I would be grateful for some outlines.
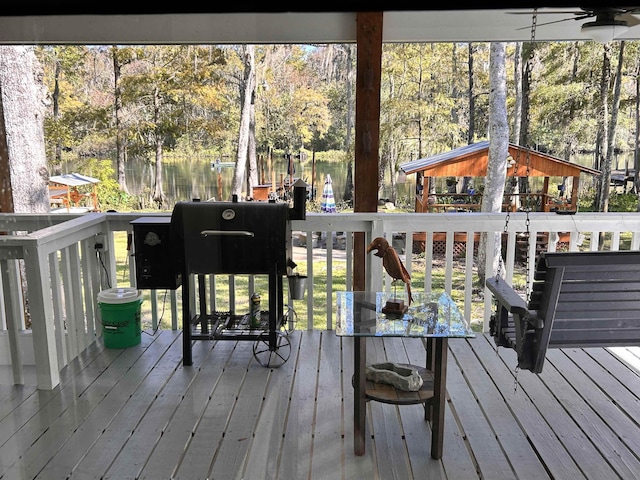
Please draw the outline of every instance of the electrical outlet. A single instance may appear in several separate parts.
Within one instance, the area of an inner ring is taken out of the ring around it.
[[[107,251],[107,246],[106,239],[104,234],[96,234],[95,237],[95,243],[94,243],[96,251],[100,251],[104,252]]]

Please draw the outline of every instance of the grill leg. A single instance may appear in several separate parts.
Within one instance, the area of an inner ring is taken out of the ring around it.
[[[191,314],[189,306],[190,304],[190,279],[187,272],[183,270],[182,283],[182,311],[183,317],[182,321],[183,329],[183,365],[188,366],[192,366],[191,335]]]
[[[209,322],[208,311],[206,301],[206,288],[205,275],[200,274],[197,276],[198,280],[199,304],[199,311],[200,327],[202,334],[209,334]]]
[[[278,319],[282,317],[283,313],[283,277],[278,274],[278,265],[274,264],[271,272],[269,275],[269,347],[271,351],[275,351],[277,348],[277,337],[276,332],[279,330],[278,325]]]

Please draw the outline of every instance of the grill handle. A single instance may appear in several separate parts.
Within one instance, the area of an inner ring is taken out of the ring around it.
[[[204,230],[200,232],[203,237],[212,236],[239,236],[254,237],[254,232],[245,231],[231,230]]]

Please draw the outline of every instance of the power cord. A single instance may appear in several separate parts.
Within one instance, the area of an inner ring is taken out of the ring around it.
[[[149,331],[143,330],[143,334],[144,333],[151,336],[155,336],[161,325],[164,316],[166,304],[166,299],[168,290],[166,289],[165,288],[162,303],[162,310],[156,326],[152,331],[152,333],[147,332]]]
[[[111,288],[111,286],[108,269],[107,269],[103,259],[102,244],[96,244],[95,246],[98,256],[98,261],[104,272],[106,280],[107,286],[109,288]]]

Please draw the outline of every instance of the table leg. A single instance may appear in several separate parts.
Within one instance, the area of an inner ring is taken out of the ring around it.
[[[434,371],[435,359],[435,337],[429,337],[425,339],[426,357],[426,363],[425,365],[426,369],[432,372]],[[428,401],[424,403],[425,415],[425,420],[430,422],[432,418],[433,414],[433,401]]]
[[[353,380],[354,394],[354,454],[360,456],[365,454],[366,415],[366,338],[362,337],[356,337],[354,348],[354,376]]]
[[[438,337],[435,340],[435,362],[433,371],[434,377],[434,394],[432,404],[432,417],[431,421],[432,433],[431,458],[438,459],[442,458],[444,431],[444,423],[446,400],[446,371],[448,344],[448,338]]]

